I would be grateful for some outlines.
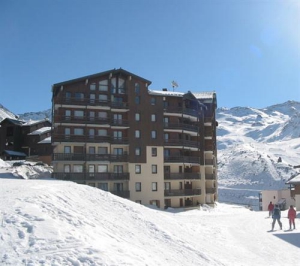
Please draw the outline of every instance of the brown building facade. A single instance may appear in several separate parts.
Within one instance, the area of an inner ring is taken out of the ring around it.
[[[217,106],[216,96],[215,92],[198,93],[186,92],[188,93],[171,92],[166,90],[156,91],[149,89],[150,81],[121,69],[116,69],[68,81],[59,83],[53,85],[52,107],[53,127],[52,135],[53,155],[53,177],[94,186],[144,205],[155,205],[160,208],[169,207],[179,207],[188,208],[203,204],[213,205],[217,198],[217,168],[216,129],[215,110]]]

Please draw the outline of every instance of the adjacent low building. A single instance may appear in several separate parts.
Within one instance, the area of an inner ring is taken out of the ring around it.
[[[122,69],[114,69],[104,72],[54,84],[52,88],[52,113],[53,177],[58,179],[69,180],[99,188],[144,205],[154,205],[160,208],[171,207],[193,208],[201,204],[213,205],[217,199],[217,172],[216,123],[215,111],[217,106],[216,92],[189,92],[183,93],[171,91],[164,89],[157,91],[149,89],[150,81]]]

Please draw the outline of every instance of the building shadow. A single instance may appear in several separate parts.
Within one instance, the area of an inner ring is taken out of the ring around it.
[[[275,236],[299,248],[300,248],[300,233],[285,233],[283,234],[274,234],[274,236]]]

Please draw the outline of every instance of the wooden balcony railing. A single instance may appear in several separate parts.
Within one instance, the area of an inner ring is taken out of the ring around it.
[[[200,147],[200,143],[196,141],[193,141],[181,139],[177,138],[178,139],[164,139],[164,145],[169,146],[179,146],[192,147],[196,148]]]
[[[201,189],[181,189],[183,190],[177,189],[172,189],[170,190],[164,190],[164,195],[165,197],[180,196],[188,196],[201,195]]]
[[[76,181],[74,182],[81,181],[86,181],[84,182],[91,181],[110,181],[119,180],[128,181],[129,179],[129,173],[76,173],[70,172],[72,173],[56,172],[52,172],[52,177],[56,179],[63,180]]]
[[[128,138],[124,137],[119,138],[108,136],[88,135],[76,135],[72,134],[68,135],[62,134],[58,134],[54,133],[52,136],[53,142],[79,142],[98,143],[102,143],[121,144],[128,144],[129,142]]]
[[[200,181],[201,177],[200,173],[164,173],[164,179],[167,180],[172,180],[187,179],[194,180],[199,179]]]
[[[127,162],[128,160],[128,155],[126,154],[122,155],[106,154],[83,154],[65,153],[54,153],[53,156],[53,161],[101,161],[120,162]]]
[[[199,157],[191,156],[165,156],[164,158],[164,162],[173,163],[195,163],[199,164],[200,163],[200,159]]]
[[[206,194],[212,194],[216,193],[216,188],[206,188],[205,191],[206,189]]]

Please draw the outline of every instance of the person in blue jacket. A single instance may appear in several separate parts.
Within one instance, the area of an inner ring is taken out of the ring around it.
[[[277,221],[280,227],[281,230],[282,228],[282,222],[280,221],[281,217],[281,211],[278,204],[275,204],[275,206],[272,213],[273,222],[272,223],[272,230],[274,230],[274,227],[277,219]]]

